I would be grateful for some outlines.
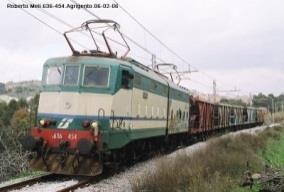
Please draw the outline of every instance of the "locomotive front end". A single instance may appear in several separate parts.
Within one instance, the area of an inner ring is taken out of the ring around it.
[[[40,97],[37,119],[38,125],[32,128],[30,135],[24,137],[21,141],[24,148],[32,152],[31,165],[34,169],[47,171],[60,174],[72,174],[93,176],[102,173],[102,152],[105,150],[103,145],[109,125],[109,118],[111,114],[112,96],[115,86],[112,82],[116,82],[116,68],[110,64],[112,59],[108,59],[89,57],[68,57],[66,58],[57,58],[48,60],[44,66],[43,75],[42,91]]]

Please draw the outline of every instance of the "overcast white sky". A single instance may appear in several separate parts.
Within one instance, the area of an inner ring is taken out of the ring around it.
[[[182,0],[178,1],[168,0],[146,0],[142,1],[126,0],[116,0],[151,31],[181,56],[191,63],[193,67],[201,71],[190,76],[194,80],[182,82],[189,88],[208,93],[212,93],[212,79],[202,73],[204,72],[216,78],[218,90],[242,89],[240,94],[256,93],[261,92],[279,94],[284,92],[284,10],[284,1],[280,0],[202,0]],[[0,38],[0,58],[1,62],[0,73],[0,82],[28,80],[33,79],[41,79],[42,65],[47,58],[56,56],[71,55],[70,50],[63,37],[43,25],[19,9],[6,9],[7,1],[1,1],[0,16],[1,33]],[[188,68],[183,62],[170,53],[144,31],[120,9],[92,9],[93,12],[103,18],[112,19],[121,24],[121,30],[133,38],[143,46],[150,50],[168,62],[177,64],[181,70]],[[86,20],[94,18],[83,10],[57,9],[45,9],[76,27]],[[62,32],[70,29],[35,9],[26,9]],[[133,57],[146,64],[150,63],[151,56],[143,52],[133,45],[131,45]],[[76,0],[81,3],[113,3],[113,0]],[[30,0],[41,3],[72,3],[68,0],[59,1],[51,0]],[[22,4],[22,0],[12,0],[16,3]]]

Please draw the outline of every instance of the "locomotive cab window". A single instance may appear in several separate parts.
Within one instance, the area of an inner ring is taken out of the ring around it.
[[[45,84],[48,85],[57,85],[61,83],[61,80],[63,72],[63,67],[61,66],[51,66],[53,67],[49,67],[46,72]]]
[[[65,69],[64,81],[64,85],[76,85],[78,84],[79,70],[79,66],[66,66]]]
[[[86,86],[102,87],[106,87],[108,86],[109,72],[109,68],[97,66],[85,66],[84,72],[84,76],[83,85]]]
[[[133,85],[132,81],[134,77],[134,75],[127,70],[122,70],[122,76],[121,83],[121,87],[125,89],[131,89],[132,87],[132,83]]]

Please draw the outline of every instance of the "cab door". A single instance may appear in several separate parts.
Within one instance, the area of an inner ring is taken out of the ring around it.
[[[133,70],[131,67],[124,65],[120,65],[118,68],[115,85],[117,91],[112,95],[113,99],[110,117],[110,127],[108,141],[108,145],[109,149],[120,149],[131,141],[131,130],[133,126],[132,123],[132,109],[133,95]]]
[[[120,86],[119,90],[114,94],[113,106],[112,111],[115,121],[115,125],[111,125],[115,128],[126,129],[131,129],[132,127],[132,105],[133,97],[132,99],[133,93],[133,79],[134,75],[132,68],[124,65],[120,65],[118,73],[119,73],[118,78],[118,86]]]

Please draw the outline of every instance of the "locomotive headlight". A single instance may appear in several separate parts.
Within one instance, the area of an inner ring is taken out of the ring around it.
[[[49,120],[45,119],[41,119],[39,122],[40,126],[43,127],[47,127],[53,125],[57,124],[56,123],[56,121]]]
[[[97,136],[98,136],[99,129],[99,125],[97,121],[93,121],[91,124],[91,126],[93,130],[94,135]]]
[[[98,127],[98,122],[97,121],[93,121],[91,124],[91,127],[95,129],[99,128]]]
[[[45,125],[45,120],[43,119],[42,118],[39,122],[40,125],[43,126]]]

